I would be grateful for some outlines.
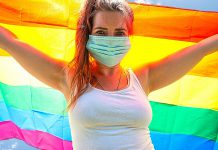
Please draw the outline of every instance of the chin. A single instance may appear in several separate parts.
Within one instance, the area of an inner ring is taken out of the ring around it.
[[[114,66],[109,67],[97,61],[95,61],[95,64],[98,66],[100,66],[104,68],[116,68],[120,66],[120,63]]]

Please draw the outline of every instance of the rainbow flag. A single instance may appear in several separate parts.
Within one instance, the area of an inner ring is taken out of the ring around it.
[[[66,101],[62,93],[46,85],[38,80],[30,74],[8,53],[0,48],[0,149],[22,149],[35,150],[39,149],[54,150],[72,150],[73,139],[71,137],[67,112],[63,112],[66,106]],[[194,68],[181,78],[175,82],[165,87],[150,93],[148,97],[153,110],[153,118],[149,127],[151,132],[151,137],[156,150],[218,150],[218,54],[214,53],[207,56],[198,63]],[[135,12],[134,34],[131,38],[132,48],[123,60],[121,65],[133,68],[143,64],[153,62],[165,57],[197,42],[203,39],[218,33],[218,8],[214,7],[210,9],[206,4],[213,3],[205,0],[201,0],[202,8],[199,4],[192,7],[183,6],[181,3],[176,4],[176,1],[171,5],[162,0],[157,3],[152,3],[152,1],[132,1],[128,2]],[[42,52],[53,58],[69,61],[73,58],[75,47],[74,43],[76,24],[81,3],[79,0],[64,1],[60,0],[15,0],[11,1],[0,1],[0,25],[5,27],[13,32],[23,41],[33,46]],[[194,2],[194,0],[190,0],[189,3]]]

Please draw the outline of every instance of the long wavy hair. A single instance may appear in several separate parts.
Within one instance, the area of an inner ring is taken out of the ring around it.
[[[72,106],[74,107],[79,97],[86,91],[91,80],[91,69],[93,64],[92,61],[93,58],[90,55],[86,47],[86,44],[88,40],[90,34],[91,34],[93,26],[93,19],[97,11],[117,11],[123,14],[125,18],[128,30],[128,34],[131,35],[133,34],[133,24],[134,16],[133,11],[126,0],[85,0],[80,10],[80,14],[77,23],[77,25],[75,41],[76,48],[74,58],[69,63],[68,61],[67,77],[69,82],[70,80],[70,96],[67,107],[67,111],[69,111]]]

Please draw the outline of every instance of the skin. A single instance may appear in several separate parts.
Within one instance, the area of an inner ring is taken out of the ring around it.
[[[106,11],[101,11],[97,12],[94,18],[93,26],[91,34],[93,35],[102,36],[128,36],[128,30],[127,28],[125,19],[122,14],[118,12]],[[118,89],[122,89],[128,86],[128,81],[127,77],[125,73],[123,73],[124,69],[120,66],[120,64],[117,65],[112,67],[108,67],[95,60],[95,65],[92,73],[98,80],[100,82],[101,86],[99,84],[93,83],[91,84],[97,88],[102,89],[102,85],[104,89],[104,90],[111,91],[112,91],[116,90],[117,86],[119,85]],[[114,18],[112,19],[107,19],[109,18]],[[120,80],[120,84],[119,82],[119,78]]]

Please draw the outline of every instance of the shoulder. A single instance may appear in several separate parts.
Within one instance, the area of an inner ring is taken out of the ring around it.
[[[148,65],[144,65],[144,66],[137,67],[132,69],[132,70],[138,79],[142,87],[146,94],[147,95],[149,95],[150,92],[149,87],[149,75],[148,77],[149,73],[149,69]]]

